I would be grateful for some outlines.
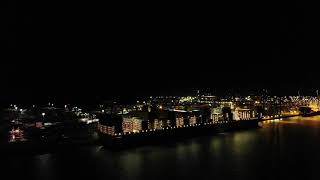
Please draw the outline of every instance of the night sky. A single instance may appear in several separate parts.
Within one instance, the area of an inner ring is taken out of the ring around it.
[[[228,89],[263,88],[277,89],[278,92],[295,92],[300,88],[319,88],[318,69],[313,61],[318,60],[316,46],[318,35],[312,9],[298,1],[286,3],[272,2],[264,3],[260,2],[248,3],[243,2],[206,5],[181,4],[97,4],[86,2],[67,3],[63,2],[37,3],[9,1],[7,5],[2,6],[5,19],[2,23],[7,31],[6,38],[9,56],[1,64],[1,100],[20,99],[61,99],[65,101],[84,98],[91,99],[103,97],[120,97],[124,98],[151,94],[172,93],[182,93],[195,88],[212,88],[222,92]]]

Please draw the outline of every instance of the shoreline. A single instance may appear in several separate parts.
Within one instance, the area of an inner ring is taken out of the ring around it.
[[[159,130],[147,135],[148,134],[142,135],[144,134],[134,133],[125,135],[125,138],[119,138],[119,136],[114,136],[102,135],[99,132],[99,139],[95,140],[90,139],[76,142],[76,141],[63,142],[55,143],[36,143],[28,141],[24,142],[6,143],[1,144],[0,152],[4,152],[8,155],[22,155],[20,156],[28,155],[32,155],[43,154],[62,151],[66,149],[72,149],[81,147],[101,145],[110,150],[117,149],[121,149],[141,146],[144,145],[161,145],[167,143],[172,143],[176,141],[181,141],[181,140],[204,136],[213,135],[224,132],[235,132],[240,130],[244,130],[256,128],[259,128],[259,122],[262,122],[272,120],[280,120],[286,118],[300,116],[304,117],[300,114],[294,114],[292,115],[285,115],[267,118],[226,122],[222,122],[208,123],[197,126],[193,126],[181,128],[174,132],[170,129]],[[316,113],[309,116],[317,116],[319,112]]]

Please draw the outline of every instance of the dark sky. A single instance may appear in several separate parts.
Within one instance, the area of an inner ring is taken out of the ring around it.
[[[183,92],[185,88],[209,87],[218,89],[239,88],[275,88],[285,90],[312,87],[317,87],[319,82],[318,73],[312,60],[316,60],[316,40],[319,36],[315,27],[313,11],[301,1],[280,2],[249,2],[227,3],[205,5],[184,3],[180,4],[98,4],[82,1],[70,3],[62,2],[21,2],[10,0],[3,12],[5,19],[2,23],[7,31],[6,41],[9,48],[10,58],[1,62],[2,98],[21,97],[61,97],[67,99],[73,96],[77,97],[112,96],[130,97],[139,94],[154,94],[162,92]]]

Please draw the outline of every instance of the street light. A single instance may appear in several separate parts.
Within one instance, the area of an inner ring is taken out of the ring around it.
[[[45,113],[42,113],[43,118],[43,122],[44,120]]]

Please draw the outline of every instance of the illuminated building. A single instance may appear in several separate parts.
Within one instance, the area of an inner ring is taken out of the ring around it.
[[[123,123],[122,122],[123,120],[121,116],[116,115],[104,114],[100,114],[99,117],[98,130],[102,133],[112,135],[116,133],[120,133],[124,132],[121,130],[123,129],[122,126]]]
[[[247,120],[251,119],[255,117],[255,114],[253,110],[251,109],[246,109],[236,108],[234,114],[233,118],[235,119],[233,120]]]
[[[217,121],[222,119],[222,108],[220,107],[215,107],[217,108],[212,108],[211,111],[211,118],[213,121]]]
[[[188,113],[188,112],[183,110],[179,110],[173,109],[168,112],[168,117],[170,121],[170,126],[174,127],[175,126],[182,126],[187,125],[189,124]]]
[[[99,119],[94,119],[86,118],[82,118],[80,119],[79,120],[79,121],[87,124],[95,123],[99,121]]]
[[[123,118],[122,126],[123,130],[123,132],[137,132],[139,131],[148,129],[148,121],[137,117],[125,117],[127,118]]]
[[[212,113],[211,115],[211,119],[214,121],[218,121],[219,119],[219,114],[215,113]]]
[[[13,130],[9,131],[10,135],[9,138],[9,142],[24,141],[26,140],[24,136],[24,131],[22,130],[18,127],[19,128],[14,129],[16,128],[12,128],[12,129]]]
[[[157,119],[155,119],[154,124],[153,130],[154,129],[162,129],[163,125],[162,121]]]
[[[201,115],[199,110],[192,110],[190,113],[190,117],[191,117],[195,116],[196,124],[202,123],[201,122],[201,116],[200,118]],[[191,120],[190,121],[191,123]]]
[[[152,109],[150,113],[149,111],[148,118],[149,119],[144,118],[144,120],[146,120],[148,122],[147,125],[149,129],[161,129],[168,126],[172,126],[172,122],[170,121],[169,120],[169,111],[167,110],[151,108]]]
[[[170,114],[168,110],[163,110],[159,112],[158,112],[157,116],[158,124],[159,126],[157,127],[161,126],[161,128],[166,128],[164,127],[172,126],[172,121],[170,121]]]
[[[98,123],[98,128],[99,132],[110,135],[114,135],[115,133],[115,126],[111,126],[105,125]]]
[[[182,117],[176,117],[176,126],[178,126],[179,127],[184,125],[184,118]]]
[[[133,131],[141,131],[143,129],[143,125],[141,124],[143,124],[143,120],[141,119],[133,118]]]
[[[216,96],[208,95],[204,95],[199,97],[199,102],[201,103],[205,103],[209,104],[214,102],[217,101],[217,97]]]
[[[190,123],[189,121],[190,125],[197,124],[197,117],[196,116],[192,114],[189,118]]]
[[[133,132],[133,123],[132,119],[124,118],[122,124],[123,133],[124,132]]]

